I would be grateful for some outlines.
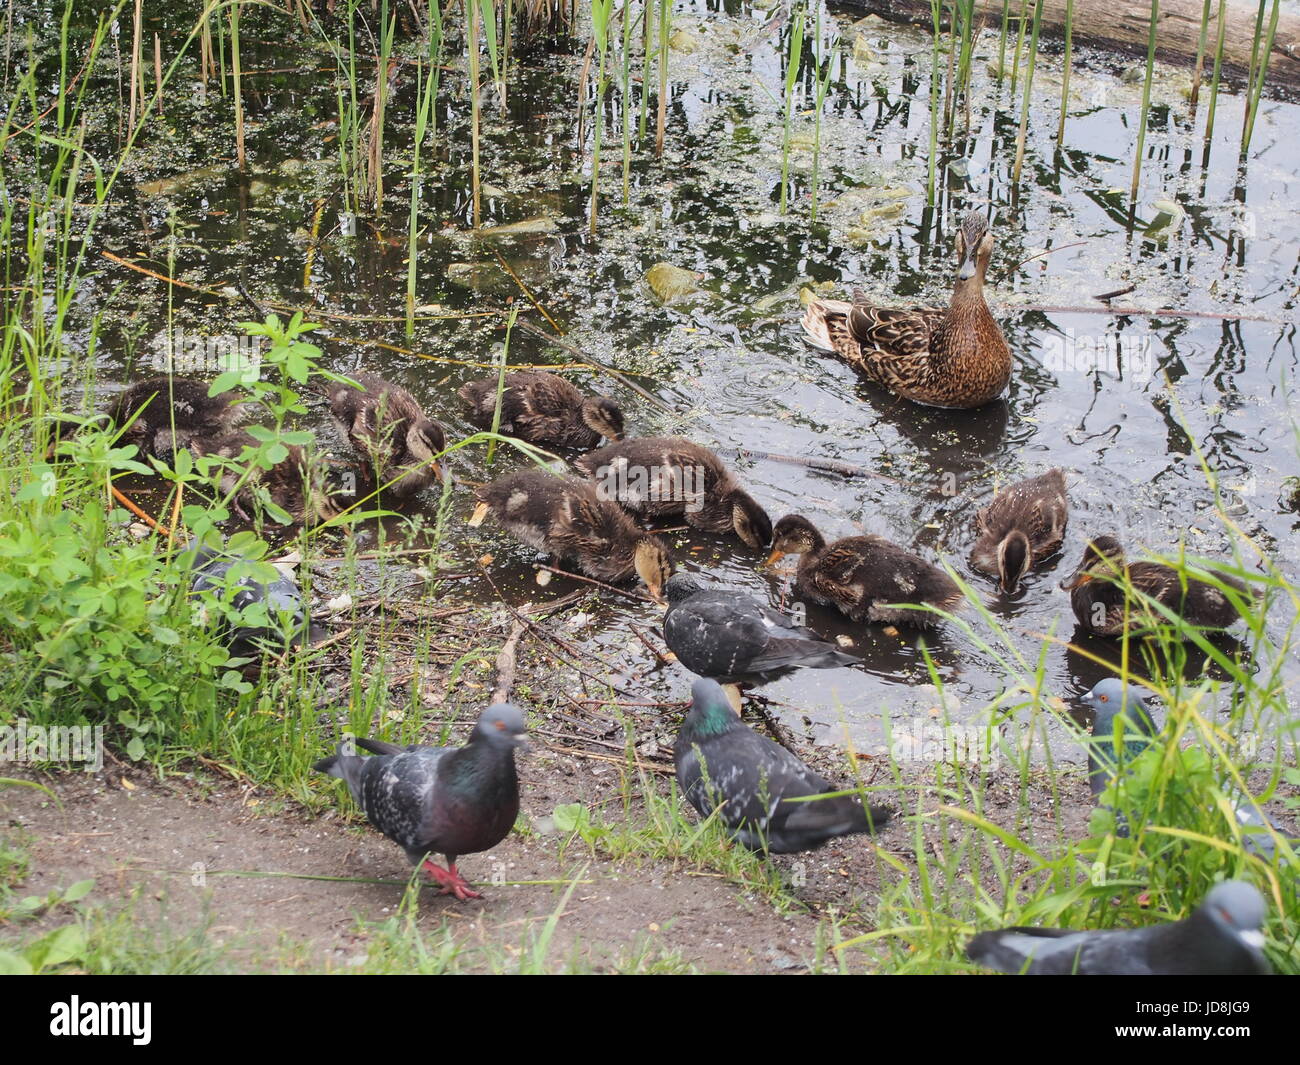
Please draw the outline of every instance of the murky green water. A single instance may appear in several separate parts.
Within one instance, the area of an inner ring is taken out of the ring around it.
[[[1297,367],[1295,312],[1300,256],[1293,211],[1300,164],[1296,106],[1265,102],[1247,166],[1236,167],[1242,98],[1222,97],[1208,168],[1182,92],[1188,76],[1170,71],[1157,80],[1136,221],[1125,208],[1140,89],[1113,76],[1114,62],[1086,56],[1077,72],[1064,152],[1054,144],[1060,63],[1048,55],[1039,66],[1024,178],[1017,193],[1009,184],[1019,101],[987,75],[997,38],[978,42],[971,130],[944,153],[939,208],[925,207],[930,38],[907,28],[830,19],[844,41],[823,115],[821,217],[808,221],[812,123],[807,94],[795,111],[792,210],[779,215],[783,28],[755,5],[678,2],[676,23],[699,47],[673,54],[669,142],[662,164],[637,153],[624,207],[614,106],[608,106],[599,237],[586,235],[587,155],[575,141],[576,76],[582,56],[527,55],[501,115],[485,92],[484,226],[545,220],[486,240],[469,233],[468,108],[460,53],[453,49],[430,172],[423,178],[418,300],[428,313],[408,340],[402,324],[414,76],[399,76],[391,105],[385,214],[341,235],[331,61],[249,13],[244,46],[249,119],[249,174],[235,172],[230,102],[210,85],[205,104],[190,80],[168,107],[169,134],[152,136],[119,193],[102,241],[107,250],[166,270],[169,222],[177,229],[175,276],[216,292],[242,280],[257,297],[315,309],[333,369],[375,369],[406,386],[454,432],[470,432],[454,394],[475,369],[374,348],[378,340],[440,358],[488,363],[503,334],[502,307],[520,292],[492,254],[500,251],[575,345],[635,377],[676,414],[652,408],[616,382],[581,376],[578,383],[621,400],[634,433],[680,432],[706,444],[852,462],[875,475],[852,479],[767,460],[738,463],[745,484],[774,517],[802,511],[830,537],[870,531],[950,563],[984,593],[1011,646],[1035,662],[1043,633],[1074,636],[1067,594],[1056,587],[1090,534],[1117,532],[1130,548],[1222,554],[1228,545],[1201,462],[1232,492],[1231,516],[1296,580],[1296,516],[1279,501],[1285,478],[1300,473],[1290,401]],[[991,204],[997,237],[989,295],[1017,360],[1007,401],[973,412],[937,412],[892,399],[800,341],[798,288],[828,281],[839,294],[858,284],[883,301],[943,303],[951,281],[954,220]],[[926,636],[858,628],[813,607],[809,622],[826,633],[851,635],[862,667],[795,675],[764,690],[832,738],[847,721],[860,747],[881,749],[881,708],[897,718],[930,720],[937,703],[921,648],[928,649],[956,720],[971,721],[1009,682],[999,664],[956,629]],[[1073,512],[1065,552],[1009,602],[966,566],[973,515],[999,485],[1054,464],[1069,471]],[[81,295],[81,312],[104,311],[100,381],[116,382],[147,362],[167,319],[163,285],[107,263]],[[462,491],[451,556],[466,561],[491,551],[495,576],[518,599],[558,597],[574,587],[562,578],[538,589],[524,548],[463,524],[473,500]],[[784,587],[735,541],[675,535],[679,559],[722,582],[780,602]],[[639,672],[651,658],[626,625],[653,626],[654,609],[610,599],[578,629],[603,658]],[[219,295],[174,289],[176,325],[212,335],[233,332],[248,309]],[[1104,671],[1057,644],[1046,650],[1048,690],[1070,703]],[[659,260],[701,272],[702,294],[666,309],[655,302],[640,279]],[[1132,285],[1124,305],[1246,315],[1247,320],[1102,314],[1042,308],[1101,308],[1091,296]],[[1143,236],[1156,201],[1174,199],[1187,214],[1162,240]],[[564,362],[570,356],[516,331],[511,362]],[[646,698],[682,698],[690,678],[669,668],[652,672]],[[106,109],[117,106],[111,56],[95,84]],[[456,454],[458,477],[482,481],[481,452]],[[173,42],[184,21],[178,13],[156,28]],[[1055,729],[1053,756],[1073,758],[1071,743]],[[321,437],[338,443],[322,415]]]

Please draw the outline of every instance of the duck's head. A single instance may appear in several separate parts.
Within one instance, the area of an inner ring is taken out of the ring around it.
[[[824,544],[824,540],[819,532],[808,519],[800,515],[793,514],[786,516],[779,520],[772,532],[772,550],[765,562],[765,566],[773,565],[786,555],[798,555],[816,550]]]
[[[634,554],[634,564],[637,574],[646,586],[652,598],[658,603],[663,604],[665,588],[673,574],[673,564],[670,553],[664,541],[658,536],[648,535],[643,537],[637,542]]]
[[[584,399],[581,408],[581,416],[585,425],[606,439],[616,442],[621,441],[625,434],[625,419],[622,411],[612,400],[601,396],[592,396]]]
[[[766,548],[772,539],[773,531],[772,524],[765,510],[750,496],[745,492],[737,490],[728,498],[732,508],[732,520],[734,531],[739,538],[750,547],[760,550]]]
[[[978,287],[983,285],[994,245],[994,239],[986,218],[979,211],[972,211],[966,216],[956,237],[956,247],[959,264],[957,275],[958,286],[973,281]]]
[[[445,482],[448,472],[447,462],[443,454],[446,449],[446,435],[442,425],[422,416],[412,420],[407,431],[407,446],[412,455],[425,464],[432,462],[435,475],[440,483]]]
[[[1122,546],[1114,536],[1105,535],[1091,539],[1085,549],[1079,565],[1073,574],[1061,582],[1060,587],[1066,590],[1071,590],[1097,577],[1117,574],[1124,566],[1124,552]]]
[[[513,751],[517,749],[528,751],[526,720],[524,712],[513,704],[505,703],[492,704],[481,714],[474,731],[474,738],[486,742],[491,746]]]
[[[1031,547],[1027,536],[1020,529],[1012,529],[997,546],[997,558],[1000,586],[1004,594],[1011,595],[1017,590],[1020,580],[1030,571],[1033,559]]]

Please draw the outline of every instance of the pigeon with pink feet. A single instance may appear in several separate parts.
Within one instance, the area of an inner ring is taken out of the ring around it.
[[[525,714],[512,704],[494,704],[482,713],[468,743],[461,748],[417,746],[400,747],[383,741],[358,738],[355,745],[375,755],[365,758],[340,747],[338,753],[315,764],[314,769],[342,779],[372,825],[403,848],[412,864],[421,865],[436,883],[459,900],[482,897],[456,869],[458,857],[491,849],[507,836],[519,812],[519,792],[514,757],[516,749],[527,748]],[[432,852],[445,855],[446,868],[437,865],[429,857]]]

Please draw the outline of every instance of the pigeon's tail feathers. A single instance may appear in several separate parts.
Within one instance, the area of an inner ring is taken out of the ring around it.
[[[359,801],[362,791],[361,774],[366,760],[346,752],[344,747],[340,746],[337,753],[315,763],[312,769],[343,780],[347,785],[352,796]]]
[[[783,820],[779,829],[773,828],[771,849],[778,853],[784,850],[784,841],[797,846],[793,849],[804,850],[839,837],[876,831],[888,822],[891,813],[886,808],[874,806],[866,807],[849,796],[840,796],[829,799],[788,804],[790,812]]]
[[[858,660],[830,645],[798,636],[771,638],[761,655],[752,660],[747,667],[755,672],[791,667],[826,668],[852,665]]]
[[[392,755],[404,753],[405,748],[387,741],[362,737],[356,737],[355,742],[357,747],[376,755]]]

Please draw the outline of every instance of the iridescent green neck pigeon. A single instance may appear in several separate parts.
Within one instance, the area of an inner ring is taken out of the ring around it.
[[[976,963],[1005,973],[1039,975],[1252,975],[1272,972],[1262,950],[1264,938],[1260,930],[1266,917],[1264,898],[1251,884],[1232,880],[1216,885],[1202,904],[1188,919],[1136,929],[1079,931],[1028,927],[1018,927],[980,933],[967,944],[966,955]]]
[[[700,814],[707,817],[721,804],[720,819],[737,841],[751,849],[782,853],[811,850],[836,837],[872,831],[886,823],[890,812],[877,806],[865,807],[855,794],[803,802],[789,800],[840,791],[781,746],[751,729],[739,719],[718,682],[700,677],[692,687],[692,705],[674,744],[677,779],[686,797]]]
[[[669,604],[662,628],[666,644],[688,670],[723,683],[764,683],[801,667],[824,668],[854,664],[857,660],[807,628],[795,626],[790,618],[742,593],[720,589],[706,589],[686,573],[676,573],[663,586]]]
[[[468,743],[460,749],[412,745],[404,748],[383,741],[357,738],[356,745],[377,756],[364,759],[340,746],[338,753],[315,764],[314,769],[343,779],[373,826],[404,848],[411,863],[421,865],[444,890],[460,900],[480,897],[456,869],[457,857],[488,850],[502,841],[515,823],[519,809],[519,791],[514,759],[516,749],[527,747],[524,712],[509,704],[495,704],[482,713]],[[447,863],[445,870],[427,857],[432,852],[444,853]]]
[[[1082,700],[1096,711],[1088,744],[1090,783],[1094,796],[1100,795],[1115,776],[1120,775],[1152,742],[1157,730],[1151,707],[1141,689],[1134,685],[1124,685],[1116,678],[1106,678],[1098,683]],[[1253,802],[1236,790],[1228,790],[1226,794],[1242,833],[1242,845],[1247,852],[1271,864],[1278,852],[1274,833],[1286,838],[1286,831],[1268,816],[1261,813]],[[1129,828],[1121,813],[1117,814],[1116,835],[1127,838]],[[1121,744],[1117,747],[1115,741],[1116,719],[1121,721]]]

